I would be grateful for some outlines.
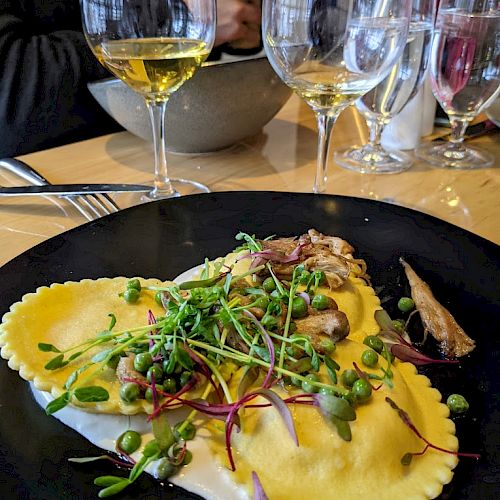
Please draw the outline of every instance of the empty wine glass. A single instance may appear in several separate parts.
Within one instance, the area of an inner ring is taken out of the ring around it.
[[[80,0],[81,5],[84,33],[93,53],[104,66],[133,90],[144,97],[152,123],[155,158],[155,171],[154,186],[149,194],[149,200],[167,198],[195,192],[210,192],[207,187],[195,181],[169,178],[167,167],[165,135],[165,112],[168,99],[184,82],[190,78],[206,58],[212,48],[215,35],[215,0],[209,0],[125,0]]]
[[[327,162],[331,131],[337,117],[343,109],[377,85],[385,76],[401,54],[406,42],[412,0],[264,0],[263,13],[263,36],[266,53],[273,67],[283,81],[311,106],[317,117],[319,133],[317,170],[313,191],[319,193],[325,191],[327,178]]]
[[[439,8],[431,52],[430,73],[433,93],[449,117],[452,130],[452,138],[449,143],[422,147],[417,150],[417,156],[438,167],[456,169],[472,169],[486,167],[492,165],[494,158],[489,153],[468,147],[463,146],[464,134],[471,120],[481,112],[500,92],[500,3],[496,0],[442,0]]]
[[[335,159],[338,164],[348,169],[364,173],[396,173],[406,170],[411,166],[413,161],[411,156],[401,151],[395,150],[386,150],[381,144],[381,136],[385,126],[392,120],[419,91],[424,80],[428,64],[435,11],[435,0],[413,0],[411,19],[407,43],[401,56],[384,80],[372,90],[356,101],[356,106],[366,120],[370,131],[369,143],[361,147],[355,146],[335,153]]]

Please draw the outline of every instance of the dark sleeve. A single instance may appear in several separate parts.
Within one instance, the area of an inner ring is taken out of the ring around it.
[[[0,145],[0,156],[11,156],[116,130],[116,126],[95,101],[86,88],[86,82],[110,76],[99,64],[89,49],[82,33],[76,30],[64,30],[45,33],[34,33],[30,22],[23,18],[23,12],[16,12],[16,7],[4,7],[11,2],[2,2],[0,13],[0,125],[2,129]]]

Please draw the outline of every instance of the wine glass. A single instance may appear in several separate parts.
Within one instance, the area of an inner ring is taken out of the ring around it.
[[[433,93],[449,117],[452,133],[450,143],[420,147],[416,152],[418,157],[438,167],[454,169],[472,169],[486,167],[492,165],[494,158],[489,153],[468,147],[463,146],[464,134],[471,120],[481,112],[500,93],[500,5],[497,0],[442,0],[439,8],[431,52],[430,73]]]
[[[398,173],[407,169],[412,165],[413,161],[410,155],[398,150],[386,150],[381,144],[381,136],[384,128],[405,106],[418,92],[424,80],[427,68],[432,37],[435,8],[435,0],[413,0],[411,19],[408,37],[403,53],[383,81],[372,90],[356,101],[356,106],[366,120],[370,131],[369,143],[361,147],[355,146],[335,153],[335,159],[338,164],[348,169],[364,173]]]
[[[318,149],[318,163],[313,191],[318,194],[326,189],[328,153],[332,128],[338,116],[343,109],[377,85],[386,75],[401,54],[406,43],[412,0],[264,0],[263,13],[264,46],[269,60],[281,79],[295,91],[313,110],[317,118],[319,132]]]
[[[203,184],[190,180],[168,178],[165,136],[165,111],[169,97],[188,80],[207,57],[213,45],[215,34],[215,0],[89,0],[80,0],[84,32],[93,53],[104,66],[133,90],[144,97],[151,119],[155,157],[155,169],[154,186],[148,196],[149,200],[167,198],[195,192],[210,192]]]

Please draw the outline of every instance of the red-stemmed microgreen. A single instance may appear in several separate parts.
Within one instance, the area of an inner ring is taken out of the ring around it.
[[[258,329],[262,336],[266,344],[268,350],[269,356],[269,368],[263,383],[263,387],[267,389],[271,386],[271,381],[273,374],[275,363],[275,351],[273,342],[267,331],[256,317],[250,311],[246,310],[244,313],[252,322]]]
[[[130,468],[134,466],[136,462],[133,457],[124,450],[119,446],[119,440],[117,440],[115,446],[116,453],[125,461],[129,463]]]
[[[377,310],[375,313],[375,318],[381,329],[380,336],[384,343],[388,345],[392,354],[402,361],[409,362],[417,366],[432,364],[439,364],[443,363],[454,364],[458,363],[458,360],[439,359],[434,359],[424,354],[417,349],[409,342],[405,339],[393,324],[391,318],[385,310]]]
[[[239,257],[238,257],[237,261],[249,258],[252,258],[252,262],[251,267],[252,269],[259,265],[270,262],[284,264],[297,263],[300,259],[300,255],[304,247],[308,245],[307,243],[299,243],[292,252],[288,255],[282,252],[270,249],[256,251],[250,252]]]
[[[197,353],[186,344],[184,348],[188,354],[195,364],[195,369],[205,377],[214,389],[216,395],[219,402],[223,402],[223,394],[222,394],[219,386],[215,382],[212,377],[212,372],[210,368],[205,359],[204,359]]]
[[[225,429],[226,449],[231,470],[234,471],[236,468],[232,452],[231,441],[231,437],[233,429],[236,424],[236,418],[240,409],[247,403],[259,396],[261,396],[268,400],[271,405],[277,410],[284,422],[293,440],[297,446],[299,445],[297,436],[291,414],[285,402],[279,396],[279,395],[269,389],[263,388],[259,388],[247,394],[238,401],[233,404],[227,416]]]
[[[402,409],[389,397],[385,397],[385,401],[395,410],[402,421],[415,435],[425,443],[425,446],[423,450],[419,452],[406,452],[401,459],[401,463],[404,465],[410,465],[413,457],[422,455],[430,448],[445,453],[461,457],[479,459],[481,455],[472,453],[464,453],[450,450],[437,446],[433,444],[423,436],[413,423],[408,413]]]

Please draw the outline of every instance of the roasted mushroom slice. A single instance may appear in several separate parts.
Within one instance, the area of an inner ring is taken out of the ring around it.
[[[306,269],[312,271],[322,271],[324,272],[330,289],[336,289],[343,285],[349,276],[350,266],[346,259],[340,255],[330,254],[332,255],[318,255],[307,258],[303,263]]]
[[[342,311],[331,309],[322,311],[318,311],[310,314],[304,318],[294,320],[297,328],[297,333],[302,334],[310,338],[313,346],[319,354],[325,354],[322,341],[329,339],[336,343],[349,335],[350,326],[346,315]]]
[[[421,318],[425,331],[430,333],[440,344],[440,348],[444,355],[452,357],[461,357],[471,352],[475,347],[475,343],[464,331],[458,324],[449,311],[436,300],[429,286],[419,277],[408,263],[402,257],[400,261],[403,266],[411,288],[411,294]]]
[[[131,354],[120,358],[116,370],[116,375],[118,379],[122,384],[130,381],[130,379],[137,380],[135,381],[146,383],[147,381],[146,377],[139,372],[134,368],[134,361],[135,355]]]
[[[307,232],[312,244],[318,245],[322,245],[326,246],[330,249],[332,253],[337,254],[351,258],[354,251],[354,248],[346,241],[341,238],[333,236],[328,236],[323,234],[319,232],[315,229],[311,229]]]

